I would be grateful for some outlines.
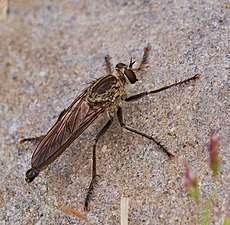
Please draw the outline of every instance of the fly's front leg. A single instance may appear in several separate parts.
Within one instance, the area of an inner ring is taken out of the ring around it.
[[[110,59],[112,58],[108,55],[106,56],[105,57],[106,71],[108,74],[112,74],[111,64]]]
[[[138,68],[134,70],[141,71],[142,71],[148,63],[148,58],[151,51],[151,46],[149,43],[144,49],[144,53],[140,64]]]
[[[119,107],[117,112],[118,120],[121,126],[121,127],[134,133],[147,138],[150,140],[154,141],[160,148],[162,151],[168,155],[168,157],[173,157],[173,156],[161,143],[151,136],[148,135],[142,132],[130,127],[126,126],[123,120],[122,110],[123,109]]]
[[[143,92],[129,97],[124,100],[127,101],[127,102],[137,100],[147,95],[148,95],[152,94],[157,93],[170,88],[175,86],[188,83],[188,82],[193,80],[197,80],[201,77],[199,76],[201,75],[197,74],[192,77],[181,81],[167,86],[161,88],[156,90]]]
[[[96,170],[96,146],[98,141],[102,135],[106,133],[106,132],[112,124],[113,118],[110,118],[110,119],[104,126],[96,136],[96,138],[94,140],[93,151],[93,155],[92,159],[93,159],[92,173],[92,177],[88,190],[87,194],[85,199],[84,210],[89,210],[89,202],[90,202],[94,187],[94,185],[96,182],[97,173]]]

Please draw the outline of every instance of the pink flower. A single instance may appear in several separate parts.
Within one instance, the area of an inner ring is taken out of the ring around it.
[[[196,175],[191,169],[188,163],[186,161],[185,166],[185,174],[184,172],[185,178],[185,184],[192,198],[197,202],[198,200],[199,195],[198,184],[198,179]]]
[[[220,165],[219,148],[219,140],[217,136],[217,135],[214,130],[211,131],[210,140],[208,146],[208,148],[210,156],[210,167],[212,171],[214,176],[218,175],[219,169],[220,169]]]

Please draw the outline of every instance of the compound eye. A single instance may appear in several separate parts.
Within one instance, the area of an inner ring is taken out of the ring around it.
[[[125,69],[124,73],[132,85],[133,84],[137,81],[137,79],[135,73],[131,70],[129,69]]]
[[[29,183],[33,181],[38,175],[38,172],[36,171],[32,168],[30,169],[26,172],[26,178],[25,179],[27,183]]]
[[[128,68],[126,67],[128,66],[123,63],[119,63],[116,65],[116,69],[117,69]]]

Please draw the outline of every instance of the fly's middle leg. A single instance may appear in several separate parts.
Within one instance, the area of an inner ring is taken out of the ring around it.
[[[118,120],[122,128],[123,128],[134,133],[147,138],[152,141],[156,143],[164,153],[166,153],[169,158],[173,157],[173,154],[170,153],[166,148],[166,147],[161,144],[161,143],[151,136],[144,133],[133,128],[129,127],[124,123],[123,118],[122,112],[122,108],[119,107],[117,113]]]
[[[89,202],[90,202],[96,180],[97,175],[96,168],[96,146],[98,141],[106,132],[112,124],[113,118],[110,118],[110,119],[99,132],[94,140],[93,150],[93,154],[92,161],[93,159],[92,173],[92,177],[88,190],[87,194],[85,199],[84,210],[89,210]]]
[[[201,77],[199,76],[201,75],[198,74],[194,75],[194,76],[187,79],[183,80],[179,82],[174,83],[170,85],[160,88],[155,90],[142,92],[138,94],[136,94],[125,99],[125,101],[128,101],[126,102],[137,100],[147,95],[148,95],[160,92],[168,89],[172,87],[184,84],[186,84],[191,81],[193,80],[197,80]]]

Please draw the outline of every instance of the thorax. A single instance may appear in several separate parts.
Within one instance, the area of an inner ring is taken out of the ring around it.
[[[123,82],[120,79],[113,75],[108,75],[106,76],[98,79],[98,80],[91,84],[91,85],[88,89],[88,95],[87,100],[90,105],[94,105],[106,103],[114,104],[118,105],[123,101],[126,96],[125,86]]]

